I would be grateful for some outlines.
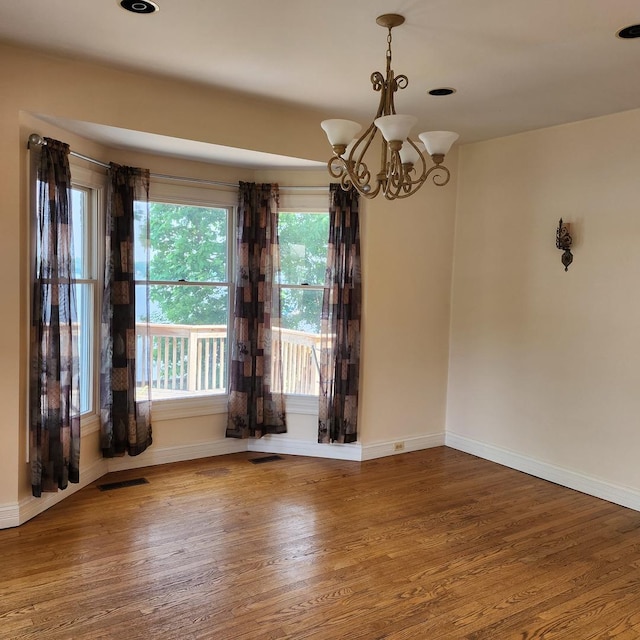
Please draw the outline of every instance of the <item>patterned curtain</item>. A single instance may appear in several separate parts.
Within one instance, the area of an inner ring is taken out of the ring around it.
[[[277,272],[279,268],[278,219],[278,185],[258,184],[240,182],[237,230],[237,245],[238,267],[236,278],[231,371],[229,385],[229,418],[226,436],[235,438],[260,437],[266,434],[287,432],[282,385],[281,349],[281,341],[279,337],[280,311],[280,298],[277,284]]]
[[[67,488],[68,482],[79,483],[80,436],[79,393],[79,363],[77,339],[77,325],[71,219],[71,180],[68,160],[69,146],[61,142],[45,137],[44,144],[33,148],[34,174],[36,187],[32,228],[35,262],[33,266],[32,281],[30,392],[29,406],[31,475],[33,496],[41,497],[42,491],[54,491]]]
[[[142,453],[152,442],[150,384],[136,388],[137,379],[149,381],[148,330],[136,331],[136,316],[148,324],[148,286],[135,284],[135,270],[142,268],[148,273],[148,261],[141,256],[134,256],[134,221],[138,232],[146,237],[138,244],[148,249],[148,210],[149,170],[116,165],[112,163],[108,171],[108,199],[105,227],[106,254],[102,317],[101,400],[101,446],[104,458],[128,454],[133,456]]]
[[[330,184],[330,226],[327,263],[321,317],[320,391],[318,443],[350,443],[357,441],[357,420],[360,348],[361,298],[361,280],[358,196],[354,190],[344,191],[339,185]]]

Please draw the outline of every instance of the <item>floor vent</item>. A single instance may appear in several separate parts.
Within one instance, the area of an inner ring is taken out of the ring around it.
[[[253,458],[249,460],[252,464],[259,464],[266,463],[279,460],[282,460],[282,457],[278,455],[271,455],[267,456],[258,458]]]
[[[112,490],[145,484],[147,484],[150,482],[145,478],[135,478],[133,479],[116,482],[102,484],[97,486],[100,491],[107,491]]]

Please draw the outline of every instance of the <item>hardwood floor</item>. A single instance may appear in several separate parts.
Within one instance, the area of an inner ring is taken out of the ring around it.
[[[640,514],[444,447],[360,463],[288,456],[261,465],[248,462],[265,454],[246,453],[130,471],[103,477],[97,484],[144,476],[150,483],[104,492],[89,486],[19,528],[0,531],[0,639],[291,640],[365,640],[640,639]]]

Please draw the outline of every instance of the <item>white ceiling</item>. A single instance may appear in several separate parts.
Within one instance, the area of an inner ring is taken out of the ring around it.
[[[615,37],[621,27],[640,23],[640,0],[226,0],[157,0],[161,11],[152,15],[137,15],[124,11],[117,0],[0,0],[0,39],[55,51],[60,54],[99,61],[123,67],[188,79],[308,106],[326,113],[326,117],[344,117],[369,122],[377,106],[378,94],[371,91],[370,73],[385,70],[386,31],[374,22],[381,13],[397,12],[405,16],[407,22],[393,31],[393,70],[409,77],[409,87],[396,95],[396,111],[419,116],[417,130],[440,129],[459,131],[462,143],[492,138],[640,107],[640,39],[624,40]],[[446,97],[429,97],[427,90],[443,86],[456,88],[456,94]]]

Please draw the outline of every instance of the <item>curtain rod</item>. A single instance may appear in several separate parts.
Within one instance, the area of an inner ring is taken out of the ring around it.
[[[239,184],[233,183],[197,178],[186,177],[155,173],[151,172],[149,177],[160,179],[187,182],[226,187],[237,189]],[[69,155],[99,166],[103,168],[108,169],[110,165],[94,158],[70,150]],[[28,139],[27,149],[32,146],[42,146],[46,145],[45,139],[38,134],[32,133]],[[279,189],[292,190],[328,190],[328,186],[325,185],[321,186],[280,186]]]

